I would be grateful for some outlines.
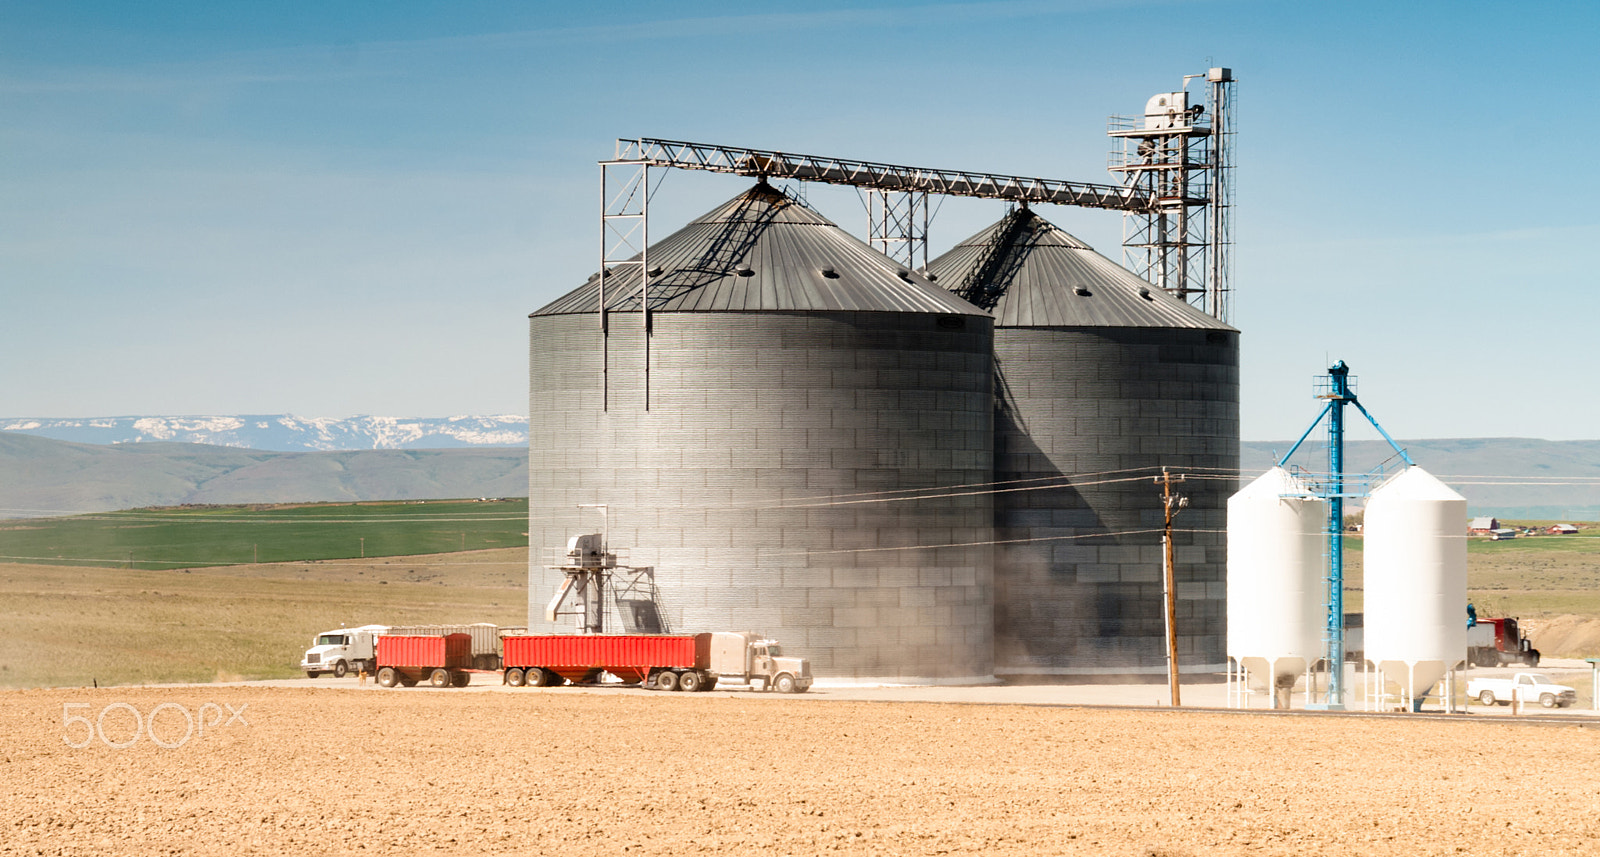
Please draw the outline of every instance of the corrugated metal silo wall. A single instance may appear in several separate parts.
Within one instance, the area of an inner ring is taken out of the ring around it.
[[[1029,675],[1164,672],[1165,636],[1161,535],[1164,507],[1152,477],[1162,465],[1179,474],[1186,468],[1213,468],[1235,475],[1239,461],[1238,333],[1212,330],[1105,328],[1000,328],[995,331],[998,384],[996,479],[1002,481],[1071,476],[1075,487],[1000,493],[996,508],[996,674]],[[1225,666],[1226,500],[1238,487],[1232,475],[1226,479],[1191,479],[1174,488],[1190,498],[1174,527],[1196,532],[1175,534],[1179,665],[1199,669]],[[1135,475],[1136,481],[1103,482]]]
[[[673,631],[756,630],[778,639],[788,652],[810,658],[815,674],[841,678],[956,679],[991,676],[993,667],[992,498],[980,490],[931,499],[882,502],[885,493],[987,483],[993,474],[992,320],[981,316],[942,317],[925,313],[759,313],[653,313],[649,411],[643,408],[642,336],[637,313],[611,313],[609,409],[601,410],[601,343],[594,315],[535,316],[530,321],[530,627],[550,630],[541,614],[560,577],[542,567],[540,549],[563,546],[569,536],[598,529],[598,514],[574,508],[581,503],[609,503],[610,541],[636,565],[653,565]]]

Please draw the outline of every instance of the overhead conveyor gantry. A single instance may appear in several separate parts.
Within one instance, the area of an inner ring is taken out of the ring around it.
[[[1045,203],[1126,211],[1144,211],[1156,208],[1156,197],[1134,187],[909,166],[756,149],[647,138],[618,140],[615,161],[752,176],[820,182],[888,192],[923,193],[1008,200],[1030,204]]]
[[[925,268],[928,262],[927,245],[930,194],[1006,200],[1027,205],[1044,203],[1141,213],[1155,212],[1162,202],[1154,195],[1137,187],[910,166],[768,150],[651,138],[617,139],[614,159],[602,162],[602,229],[601,288],[602,302],[608,280],[626,266],[638,266],[644,289],[649,289],[648,236],[649,169],[653,167],[683,169],[850,186],[869,191],[869,244],[911,268]],[[607,330],[606,311],[601,308],[602,331]],[[647,305],[642,315],[648,329],[650,312]]]

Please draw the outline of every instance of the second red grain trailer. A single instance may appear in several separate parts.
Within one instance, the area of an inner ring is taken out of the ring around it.
[[[376,650],[377,680],[381,686],[392,687],[398,684],[409,687],[425,679],[434,687],[465,687],[471,679],[468,670],[473,669],[472,637],[464,633],[442,635],[382,635],[378,637]]]

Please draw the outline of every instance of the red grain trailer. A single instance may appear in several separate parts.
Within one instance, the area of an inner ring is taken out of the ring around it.
[[[472,637],[464,632],[439,636],[379,635],[376,648],[377,680],[382,687],[394,687],[397,683],[410,688],[425,678],[434,687],[465,687],[470,681],[469,671],[473,666]]]
[[[715,674],[708,671],[711,634],[690,636],[598,635],[508,636],[503,638],[506,683],[513,686],[553,686],[567,681],[584,682],[595,681],[603,670],[627,682],[652,683],[663,689],[702,690],[715,685]]]

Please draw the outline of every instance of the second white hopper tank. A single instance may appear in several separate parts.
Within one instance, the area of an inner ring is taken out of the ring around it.
[[[1364,564],[1365,657],[1413,698],[1421,695],[1466,657],[1466,539],[1467,505],[1465,498],[1419,467],[1413,465],[1374,490],[1365,509],[1363,558]]]

